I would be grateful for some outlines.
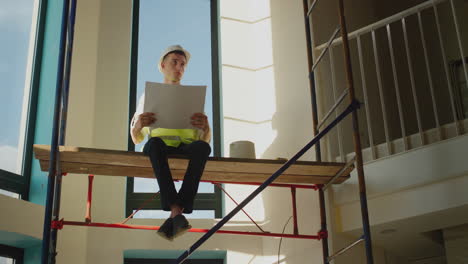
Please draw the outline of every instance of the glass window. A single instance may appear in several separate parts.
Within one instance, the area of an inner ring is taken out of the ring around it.
[[[20,248],[17,248],[0,244],[0,264],[22,264],[23,260],[24,250]]]
[[[205,112],[208,117],[213,133],[213,97],[212,48],[211,44],[213,35],[211,31],[212,0],[195,0],[191,1],[177,0],[136,0],[136,6],[139,6],[138,17],[134,23],[138,24],[138,32],[133,32],[134,36],[133,43],[138,46],[136,65],[132,65],[132,72],[137,76],[132,85],[136,105],[145,88],[146,81],[163,83],[163,76],[158,69],[158,63],[161,53],[169,46],[177,44],[181,45],[191,53],[191,58],[186,68],[184,76],[181,82],[182,85],[207,85],[207,90],[205,102]],[[141,197],[145,194],[157,192],[159,188],[156,179],[134,178],[128,178],[130,188],[128,199]],[[201,182],[197,193],[212,194],[214,199],[220,199],[220,195],[211,183]],[[141,151],[146,141],[135,146],[135,151]],[[182,182],[176,182],[176,189],[180,188]],[[127,207],[127,212],[132,211]],[[212,149],[214,149],[212,140]]]
[[[22,169],[24,146],[26,131],[26,125],[28,114],[31,74],[34,54],[37,14],[39,0],[17,0],[15,1],[0,1],[0,8],[0,48],[0,80],[2,80],[0,102],[0,110],[2,113],[0,120],[2,127],[0,131],[0,189],[3,189],[2,194],[8,194],[5,189],[19,193],[18,189],[12,190],[12,187],[4,187],[12,184],[6,184],[11,178],[23,175]]]
[[[0,145],[0,168],[7,171],[20,174],[21,170],[22,151],[25,129],[25,120],[24,116],[27,111],[30,82],[30,72],[32,64],[32,48],[34,43],[35,25],[35,12],[36,0],[19,0],[15,1],[0,1],[0,35],[2,40],[0,44],[0,78],[2,81],[1,90],[0,105],[4,114],[0,116],[1,124],[5,124],[1,130]]]
[[[0,189],[0,194],[1,194],[12,197],[17,198],[21,197],[19,195],[19,194],[12,192],[7,191],[2,189]]]
[[[0,257],[0,264],[15,264],[15,260],[11,258],[4,257]]]
[[[169,45],[180,44],[191,53],[192,57],[188,64],[181,84],[192,85],[208,85],[207,89],[205,111],[212,125],[212,113],[211,56],[210,1],[204,0],[187,1],[177,0],[140,0],[138,50],[137,83],[137,99],[143,94],[146,81],[163,82],[163,76],[158,70],[157,66],[160,55]],[[149,186],[157,186],[156,180],[152,180],[135,178],[134,191],[139,192]],[[214,192],[211,184],[202,183],[199,188],[201,192]],[[135,151],[141,151],[146,141],[135,146]],[[153,182],[148,185],[148,180]]]

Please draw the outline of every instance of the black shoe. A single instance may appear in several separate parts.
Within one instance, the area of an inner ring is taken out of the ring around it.
[[[174,223],[173,218],[168,218],[160,227],[158,231],[157,230],[157,234],[166,239],[172,241],[173,239],[173,225],[174,227],[173,221]]]
[[[178,215],[173,218],[173,222],[172,237],[174,238],[179,236],[183,234],[188,231],[192,227],[187,220],[183,215]]]

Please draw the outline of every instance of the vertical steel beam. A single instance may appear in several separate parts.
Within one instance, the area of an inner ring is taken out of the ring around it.
[[[309,85],[311,92],[312,113],[313,129],[313,134],[315,137],[318,133],[318,115],[316,95],[315,76],[313,71],[309,73]],[[311,69],[313,64],[312,38],[311,33],[311,29],[309,21],[309,17],[307,16],[308,8],[308,0],[303,0],[304,15],[305,23],[306,39],[307,49],[308,69]],[[321,161],[321,155],[320,142],[315,147],[317,161]]]
[[[212,132],[213,140],[213,154],[217,157],[222,156],[223,148],[222,140],[223,138],[223,121],[222,106],[220,101],[222,97],[221,76],[220,77],[221,65],[221,59],[219,55],[221,50],[220,47],[220,42],[219,38],[220,34],[219,29],[219,1],[215,0],[211,0],[211,7],[210,11],[211,17],[211,43],[212,69],[211,67],[212,75],[212,98],[213,118],[212,116],[213,124],[213,134]]]
[[[56,80],[56,87],[54,107],[54,113],[52,133],[51,144],[51,148],[46,196],[46,202],[44,222],[43,233],[41,264],[47,264],[55,258],[55,249],[53,246],[54,242],[51,242],[51,226],[53,209],[57,166],[59,163],[59,153],[58,148],[60,131],[60,121],[61,115],[60,111],[62,106],[62,96],[64,76],[66,39],[67,33],[67,27],[69,14],[70,0],[63,0],[61,32],[60,38],[59,49],[58,64]]]
[[[71,0],[71,4],[67,27],[67,42],[65,54],[66,56],[64,74],[63,82],[62,105],[60,121],[60,128],[58,145],[61,146],[65,144],[66,129],[67,121],[70,81],[72,56],[74,37],[74,30],[76,14],[76,10],[77,0]],[[59,220],[62,177],[62,172],[60,166],[58,164],[54,190],[52,221],[57,221]],[[57,237],[58,229],[51,229],[51,245],[54,252],[55,252],[57,244]],[[56,254],[54,253],[51,257],[51,263],[55,263]]]
[[[356,167],[358,176],[360,193],[361,211],[363,224],[367,261],[368,264],[373,264],[372,246],[369,221],[367,201],[365,180],[363,166],[362,152],[359,131],[358,114],[355,110],[352,114],[354,144],[356,156]],[[349,90],[349,98],[350,102],[355,102],[355,94],[353,77],[349,44],[344,11],[344,5],[343,0],[338,0],[339,8],[339,13],[344,53],[344,60],[346,72],[347,85]]]
[[[308,0],[303,0],[303,8],[305,24],[307,53],[308,65],[308,69],[312,68],[314,60],[313,61],[312,39],[312,35],[309,16],[310,14],[308,6]],[[316,96],[315,75],[313,71],[309,73],[309,86],[311,90],[313,119],[313,134],[315,137],[318,133],[318,110]],[[326,231],[326,211],[323,190],[319,189],[319,198],[321,222],[321,231]],[[323,263],[327,263],[327,261],[329,254],[328,239],[324,238],[322,241]],[[316,161],[322,161],[321,154],[320,142],[318,142],[315,147],[316,155]],[[316,0],[313,4],[314,7],[317,2]]]
[[[328,234],[327,223],[325,202],[325,198],[324,191],[321,187],[318,191],[319,193],[320,214],[320,218],[321,226],[320,232],[327,232]],[[322,238],[322,247],[323,263],[326,264],[328,263],[329,251],[328,241],[328,237],[327,236]]]

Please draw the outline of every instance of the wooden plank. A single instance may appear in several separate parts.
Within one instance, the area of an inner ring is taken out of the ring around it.
[[[141,153],[137,152],[95,149],[66,146],[60,147],[60,161],[95,164],[117,165],[137,167],[143,167],[152,168],[149,159]],[[206,171],[232,171],[244,173],[264,173],[271,174],[278,170],[284,162],[280,160],[252,159],[222,158],[216,158],[210,157],[205,168]],[[318,162],[314,162],[300,161],[291,166],[285,173],[287,174],[310,175],[321,175],[334,176],[342,167],[344,163]],[[50,146],[44,145],[35,145],[34,148],[36,158],[42,160],[49,160],[49,156]],[[169,163],[171,169],[186,169],[189,160],[182,158],[170,158]],[[354,168],[351,168],[343,174],[348,174]]]
[[[73,173],[79,173],[103,175],[145,177],[153,177],[152,169],[149,158],[138,152],[96,149],[68,146],[60,146],[60,158],[62,165],[62,171]],[[213,177],[213,181],[222,181],[218,178],[229,178],[229,181],[256,182],[262,182],[274,173],[283,165],[285,161],[279,160],[253,159],[223,158],[210,157],[205,167],[204,177]],[[326,182],[323,178],[329,178],[334,176],[344,165],[344,163],[316,162],[301,161],[295,163],[281,176],[282,180],[276,182],[295,183],[315,183]],[[41,170],[47,171],[50,152],[50,146],[46,145],[34,145],[35,158],[41,160]],[[179,157],[171,157],[169,160],[169,165],[174,174],[174,178],[180,170],[181,178],[188,164],[188,159]],[[353,167],[350,167],[336,183],[346,180]]]
[[[102,164],[117,165],[132,166],[147,167],[151,168],[151,165],[148,160],[142,153],[136,152],[112,150],[97,149],[67,146],[60,146],[60,157],[62,161]],[[49,160],[50,150],[50,145],[34,145],[34,151],[36,159],[43,160]]]
[[[147,178],[155,178],[153,172],[152,168],[142,167],[135,167],[116,165],[104,165],[80,163],[68,162],[61,162],[62,170],[71,173],[116,176],[140,177]],[[245,182],[262,183],[272,174],[260,173],[249,173],[227,172],[222,172],[204,171],[202,180],[208,181],[231,182]],[[330,178],[329,176],[313,175],[303,175],[283,174],[275,180],[275,183],[292,183],[315,184],[326,184]],[[175,180],[183,180],[185,174],[185,170],[177,170],[171,170],[174,181]],[[49,162],[41,159],[40,163],[42,171],[47,171]],[[348,176],[343,176],[336,180],[335,184],[342,183],[350,177]]]

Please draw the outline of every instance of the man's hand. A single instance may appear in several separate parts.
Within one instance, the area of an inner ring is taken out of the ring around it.
[[[205,133],[209,131],[209,126],[208,119],[206,115],[202,113],[196,113],[191,116],[191,124],[195,127],[202,130]]]
[[[157,121],[157,119],[155,115],[155,113],[147,112],[146,112],[139,115],[138,116],[134,126],[134,130],[135,129],[139,131],[144,127],[148,126],[152,124]]]
[[[145,127],[150,125],[155,122],[156,122],[157,118],[156,118],[154,113],[149,112],[145,112],[137,116],[132,120],[133,124],[131,131],[131,136],[132,140],[135,144],[139,144],[140,142],[144,140],[144,136],[141,132],[144,126]]]
[[[200,139],[208,143],[210,143],[211,137],[211,132],[207,116],[205,114],[201,113],[196,113],[192,115],[191,120],[191,124],[195,127],[199,129],[201,129]]]

